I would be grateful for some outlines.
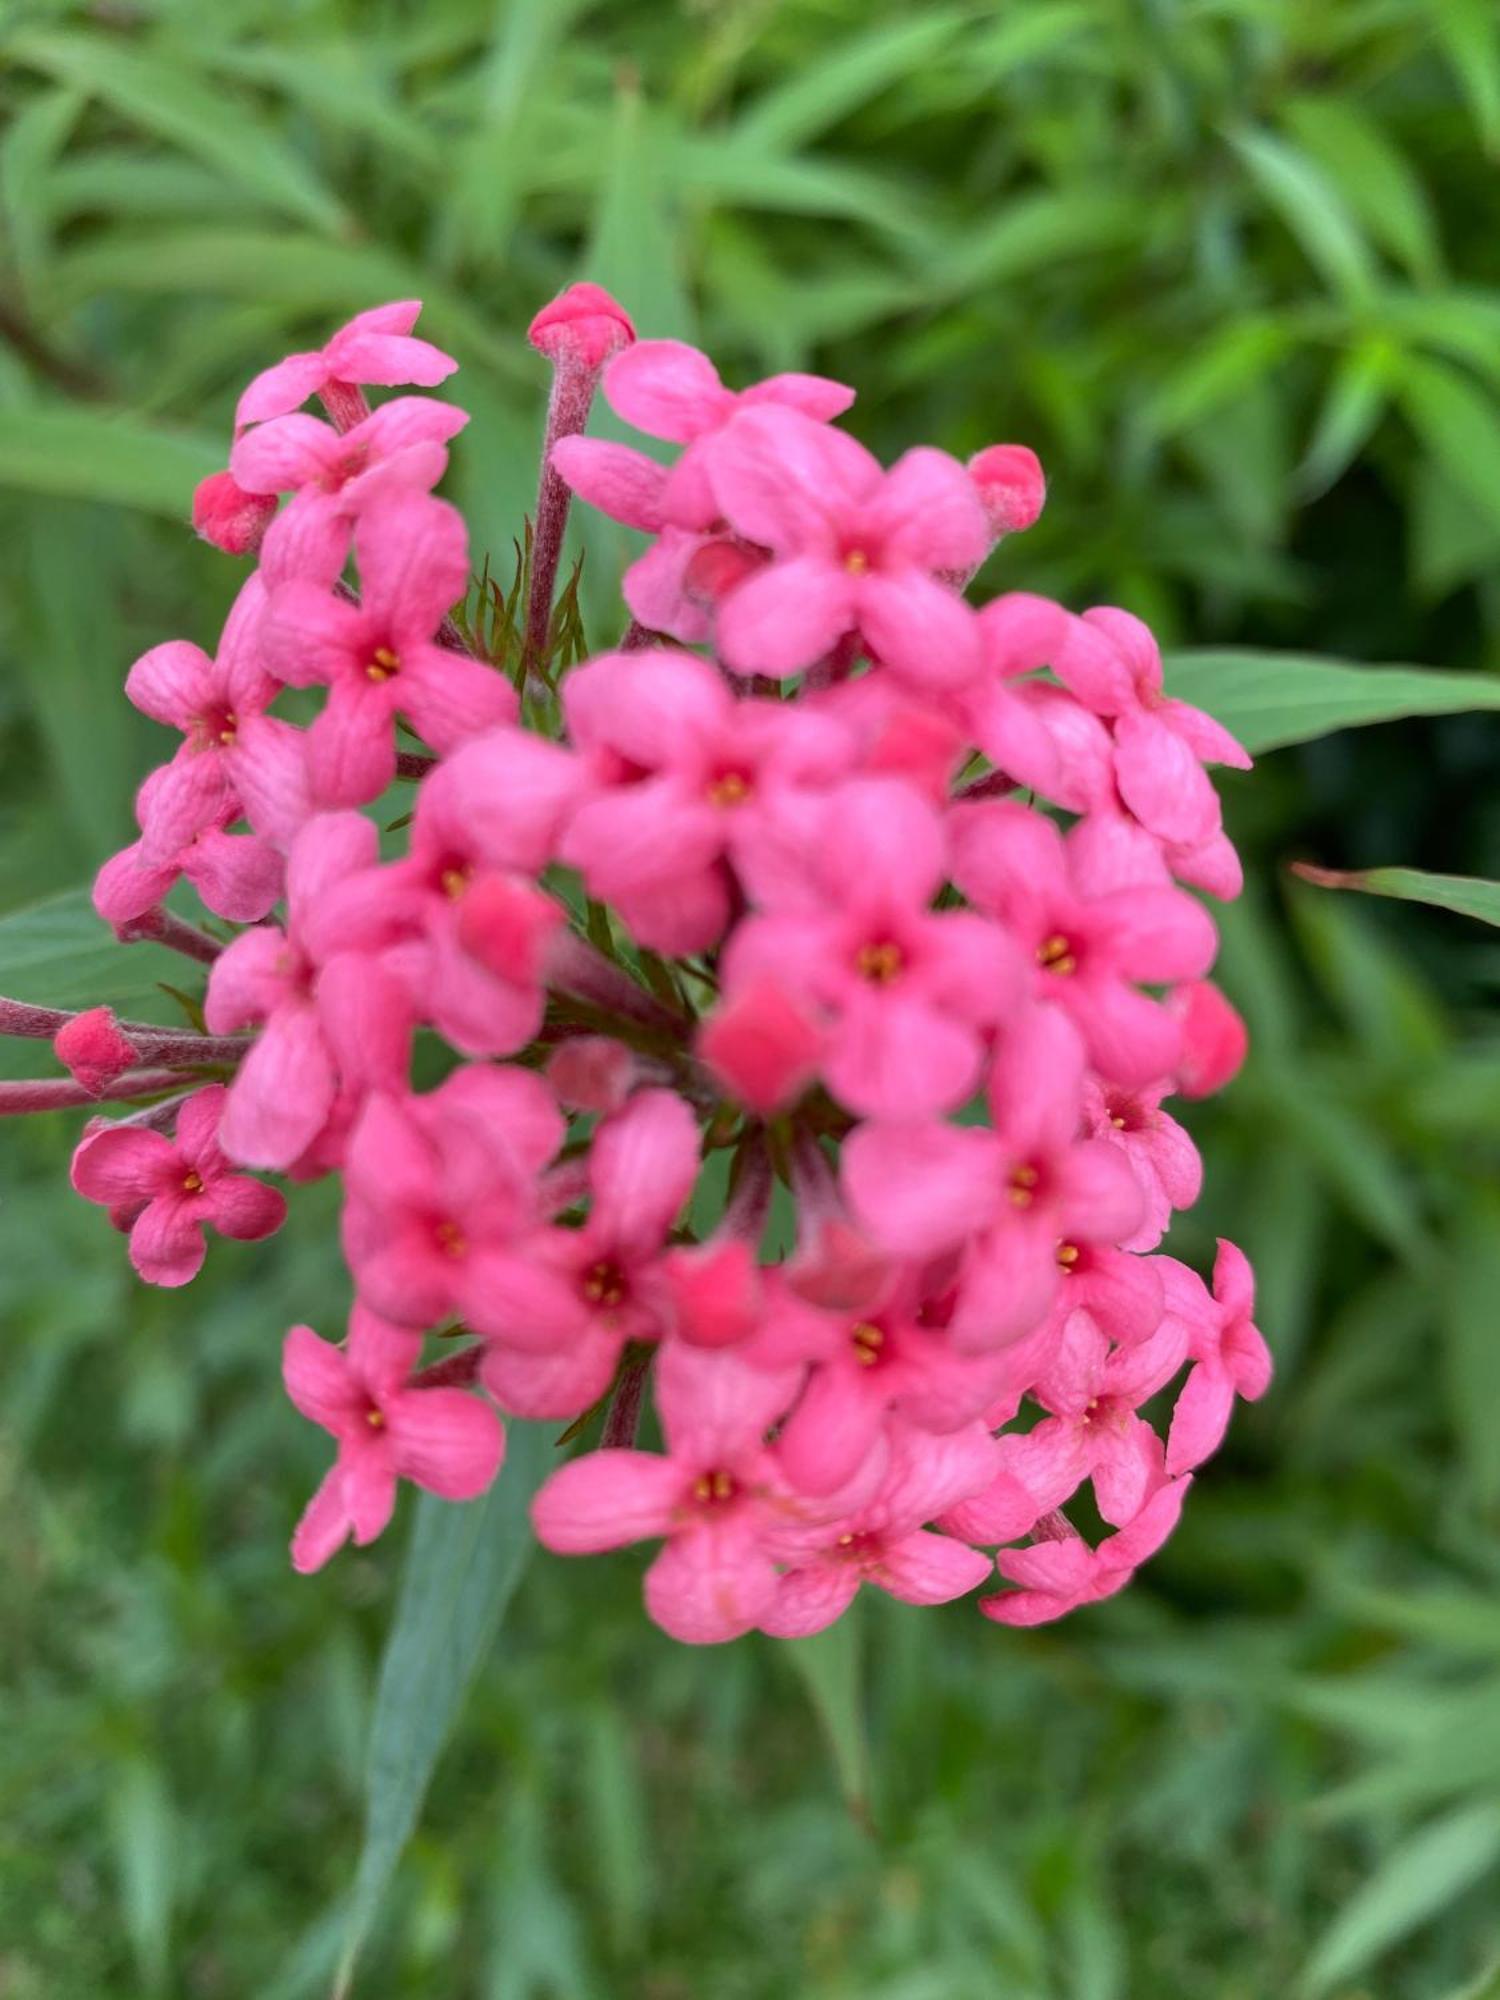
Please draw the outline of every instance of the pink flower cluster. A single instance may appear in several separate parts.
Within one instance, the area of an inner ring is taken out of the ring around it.
[[[230,553],[260,553],[212,657],[186,641],[157,646],[129,670],[127,697],[182,740],[138,794],[139,838],[100,871],[95,903],[122,938],[153,936],[209,964],[201,1034],[0,1003],[0,1030],[53,1035],[73,1083],[7,1086],[18,1109],[108,1096],[142,1108],[85,1132],[73,1184],[126,1230],[142,1277],[178,1285],[202,1263],[204,1228],[255,1238],[279,1225],[282,1196],[241,1170],[341,1178],[354,1311],[342,1346],[297,1325],[284,1346],[287,1392],[338,1451],[292,1542],[299,1569],[382,1532],[402,1478],[456,1501],[483,1491],[502,1465],[505,1414],[562,1425],[590,1442],[549,1476],[533,1506],[540,1541],[570,1555],[653,1540],[645,1603],[662,1628],[693,1643],[821,1630],[867,1585],[928,1605],[996,1584],[979,1608],[1000,1623],[1035,1624],[1117,1591],[1172,1530],[1192,1476],[1270,1375],[1244,1256],[1223,1243],[1211,1286],[1159,1247],[1173,1215],[1198,1197],[1200,1158],[1165,1102],[1218,1088],[1240,1064],[1244,1029],[1209,980],[1217,931],[1190,887],[1231,897],[1241,881],[1205,764],[1249,761],[1212,719],[1165,694],[1159,650],[1139,619],[1008,592],[975,609],[964,592],[997,543],[1041,511],[1041,469],[1023,446],[993,446],[965,464],[921,446],[886,468],[837,424],[854,392],[796,373],[733,391],[695,348],[647,339],[597,286],[577,285],[536,318],[531,339],[555,370],[523,637],[497,660],[462,613],[472,565],[462,518],[434,493],[465,413],[427,394],[455,364],[414,332],[416,304],[384,306],[258,377],[241,398],[228,468],[199,491],[197,527]],[[571,492],[650,538],[624,581],[631,620],[618,648],[571,667],[557,654],[552,594]],[[582,434],[596,383],[621,419],[680,450],[671,461]],[[179,878],[237,932],[227,945],[164,908]],[[393,783],[416,783],[400,845],[381,839]],[[1094,1543],[1061,1511],[1087,1486],[1107,1532]],[[287,689],[324,691],[310,722],[275,712]],[[793,1238],[772,1256],[777,1187],[794,1205]],[[635,1443],[649,1393],[660,1445]]]

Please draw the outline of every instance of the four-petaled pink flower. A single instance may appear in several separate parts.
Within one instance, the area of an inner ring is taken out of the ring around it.
[[[851,769],[854,744],[834,719],[767,701],[737,701],[710,665],[688,654],[661,652],[605,655],[568,675],[562,692],[569,733],[596,781],[596,793],[574,812],[561,848],[562,858],[580,869],[592,895],[614,903],[639,941],[665,952],[698,952],[720,938],[734,905],[734,883],[724,869],[728,860],[744,893],[764,904],[797,895],[810,836],[828,790]]]
[[[1025,972],[1004,929],[966,911],[935,912],[930,906],[947,873],[943,822],[910,788],[894,780],[853,780],[829,793],[819,817],[803,883],[792,907],[748,918],[737,926],[723,956],[724,988],[728,997],[760,980],[773,979],[827,1025],[821,1073],[829,1088],[850,1110],[867,1115],[901,1116],[957,1108],[981,1078],[984,1031],[1002,1019],[1018,998]]]
[[[1193,1364],[1174,1408],[1167,1444],[1167,1470],[1173,1475],[1195,1469],[1217,1450],[1226,1432],[1235,1397],[1254,1402],[1266,1392],[1272,1378],[1272,1359],[1264,1338],[1254,1324],[1254,1276],[1246,1257],[1233,1243],[1220,1238],[1214,1267],[1212,1296],[1197,1275],[1172,1259],[1163,1259],[1167,1311],[1186,1325],[1188,1352]]]
[[[776,1553],[790,1564],[778,1581],[774,1602],[758,1622],[762,1630],[779,1637],[803,1637],[826,1628],[845,1612],[863,1582],[883,1590],[903,1602],[927,1606],[949,1602],[976,1588],[993,1573],[992,1558],[961,1541],[929,1529],[928,1524],[987,1482],[995,1460],[997,1444],[980,1422],[938,1438],[901,1430],[892,1439],[887,1472],[871,1500],[830,1527],[794,1529],[778,1540]]]
[[[242,394],[236,407],[235,426],[237,433],[250,424],[282,416],[325,390],[363,386],[436,386],[454,372],[458,364],[450,356],[410,332],[421,312],[421,302],[409,299],[360,312],[318,350],[293,354],[257,375]]]
[[[763,1440],[787,1400],[796,1377],[759,1370],[731,1355],[668,1342],[656,1360],[655,1392],[668,1453],[610,1448],[586,1453],[553,1472],[533,1502],[532,1519],[542,1545],[558,1553],[579,1554],[618,1548],[645,1538],[666,1540],[645,1576],[645,1602],[650,1615],[669,1635],[692,1644],[730,1641],[755,1627],[770,1611],[778,1591],[773,1538],[802,1520],[835,1519],[863,1502],[879,1479],[880,1465],[859,1477],[862,1490],[837,1494],[818,1504],[790,1492]]]
[[[1130,1524],[1093,1547],[1060,1519],[1056,1535],[1048,1535],[1026,1547],[1001,1551],[996,1562],[1001,1575],[1020,1588],[979,1600],[979,1610],[994,1621],[1013,1626],[1032,1626],[1051,1622],[1084,1605],[1101,1601],[1122,1591],[1142,1563],[1158,1552],[1177,1524],[1192,1477],[1182,1477],[1161,1485]]]
[[[1131,1092],[1089,1076],[1083,1086],[1083,1121],[1091,1136],[1117,1146],[1129,1162],[1146,1205],[1140,1228],[1119,1240],[1119,1247],[1133,1252],[1154,1249],[1168,1229],[1173,1211],[1189,1208],[1197,1201],[1202,1181],[1202,1162],[1193,1140],[1180,1123],[1161,1107],[1169,1086],[1163,1082]]]
[[[390,1521],[400,1477],[452,1502],[473,1499],[491,1485],[504,1460],[505,1434],[496,1412],[477,1396],[460,1388],[414,1386],[408,1379],[421,1348],[421,1336],[383,1320],[357,1302],[343,1348],[324,1341],[307,1325],[292,1326],[283,1345],[283,1376],[288,1395],[301,1414],[330,1433],[338,1443],[337,1458],[300,1519],[291,1544],[294,1567],[303,1574],[320,1569],[350,1536],[361,1547],[375,1539]]]
[[[418,491],[382,491],[360,515],[353,536],[363,595],[356,605],[306,580],[292,580],[272,592],[263,629],[266,663],[291,686],[327,685],[328,701],[307,732],[306,750],[314,797],[319,806],[354,806],[374,799],[396,773],[395,719],[402,714],[437,753],[452,752],[465,738],[518,716],[516,692],[500,673],[463,653],[435,643],[442,619],[464,592],[468,574],[467,539],[462,519],[450,506]]]
[[[261,1240],[281,1226],[287,1208],[280,1192],[234,1170],[217,1140],[227,1095],[223,1085],[201,1089],[185,1100],[176,1113],[175,1138],[141,1125],[110,1123],[88,1131],[72,1157],[71,1184],[84,1198],[108,1207],[115,1226],[129,1232],[129,1254],[143,1280],[164,1287],[179,1287],[195,1277],[205,1258],[204,1229],[238,1240]]]
[[[887,472],[855,439],[790,410],[758,408],[741,413],[713,440],[707,470],[720,511],[738,534],[771,550],[777,561],[730,593],[718,612],[717,639],[726,663],[736,672],[787,677],[823,658],[846,633],[856,630],[885,667],[923,688],[949,688],[969,680],[979,665],[979,642],[973,614],[937,573],[970,570],[984,559],[991,542],[983,510],[964,467],[940,451],[917,447]]]
[[[488,1275],[490,1294],[478,1326],[493,1337],[482,1366],[483,1378],[504,1406],[525,1417],[556,1418],[589,1407],[608,1387],[627,1341],[655,1341],[665,1329],[668,1292],[661,1262],[668,1235],[698,1175],[700,1143],[697,1121],[686,1102],[668,1090],[639,1091],[595,1132],[588,1163],[589,1215],[580,1227],[539,1229],[495,1256]]]

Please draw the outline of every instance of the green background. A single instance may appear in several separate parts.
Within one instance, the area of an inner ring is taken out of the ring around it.
[[[223,461],[235,392],[254,370],[376,300],[420,294],[473,418],[449,481],[482,549],[505,556],[533,489],[544,375],[520,336],[535,306],[576,275],[607,283],[648,333],[700,338],[732,381],[811,364],[859,385],[853,428],[878,449],[1025,440],[1049,468],[1049,510],[995,559],[992,582],[1135,608],[1169,641],[1492,669],[1500,587],[1500,20],[1489,0],[783,0],[112,1],[88,7],[5,1],[0,47],[0,913],[79,885],[128,834],[131,790],[165,743],[119,696],[130,659],[170,634],[209,642],[241,572],[182,528],[193,479]],[[1288,882],[1289,859],[1500,874],[1497,723],[1478,716],[1394,725],[1274,754],[1223,788],[1252,888],[1225,920],[1224,979],[1255,1031],[1255,1056],[1224,1105],[1195,1109],[1210,1189],[1172,1246],[1201,1261],[1222,1229],[1254,1255],[1278,1383],[1199,1481],[1180,1534],[1124,1600],[1034,1635],[879,1603],[862,1620],[875,1827],[848,1812],[792,1658],[757,1639],[714,1653],[673,1647],[638,1610],[639,1556],[529,1566],[366,1953],[357,1993],[464,2000],[1263,2000],[1476,2000],[1500,1993],[1500,964],[1492,934],[1426,910],[1341,901]],[[268,1249],[222,1245],[186,1294],[144,1293],[101,1215],[65,1192],[71,1120],[7,1129],[0,1161],[0,1994],[286,1999],[326,1992],[359,1843],[370,1698],[409,1523],[310,1582],[291,1576],[284,1542],[324,1450],[280,1397],[277,1344],[293,1316],[336,1330],[344,1301],[331,1188],[311,1189]],[[67,1002],[149,988],[157,968],[103,955],[63,993],[0,944],[0,985]],[[620,545],[596,531],[584,593],[594,642],[613,637]]]

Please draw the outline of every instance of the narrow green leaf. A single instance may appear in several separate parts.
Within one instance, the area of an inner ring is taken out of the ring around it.
[[[39,406],[0,408],[0,485],[34,493],[111,502],[187,522],[195,483],[223,464],[224,447],[197,436],[150,427],[125,413],[88,408]]]
[[[165,1992],[176,1875],[174,1814],[159,1766],[135,1755],[122,1767],[109,1798],[109,1824],[126,1930],[142,1985],[151,1995]]]
[[[1368,441],[1382,415],[1401,364],[1401,350],[1384,335],[1372,335],[1358,342],[1337,364],[1296,477],[1297,488],[1305,498],[1321,494],[1345,472]]]
[[[1500,1340],[1496,1339],[1495,1304],[1500,1294],[1500,1200],[1477,1189],[1460,1215],[1446,1254],[1445,1371],[1450,1419],[1459,1440],[1470,1487],[1479,1507],[1487,1511],[1500,1499],[1500,1429],[1494,1417],[1500,1406]]]
[[[1296,147],[1264,130],[1242,129],[1229,134],[1230,142],[1311,262],[1333,290],[1349,298],[1367,298],[1374,291],[1375,271],[1368,247],[1342,196],[1321,169]]]
[[[1150,428],[1166,437],[1200,420],[1259,381],[1284,358],[1291,343],[1291,334],[1282,322],[1269,316],[1251,316],[1229,322],[1193,351],[1185,363],[1169,375],[1147,405],[1144,420]]]
[[[371,1735],[364,1842],[350,1900],[349,1926],[336,1992],[348,1995],[358,1954],[378,1914],[405,1845],[414,1829],[435,1765],[522,1573],[532,1542],[527,1513],[531,1497],[553,1461],[550,1436],[543,1427],[512,1422],[502,1475],[484,1497],[463,1506],[421,1496],[405,1560],[401,1589],[377,1687]]]
[[[1357,891],[1379,896],[1424,903],[1500,927],[1500,883],[1483,879],[1432,874],[1400,866],[1353,871],[1326,870],[1309,863],[1294,863],[1295,874],[1318,887]]]
[[[1500,1861],[1500,1806],[1488,1802],[1459,1809],[1429,1824],[1399,1845],[1342,1909],[1308,1962],[1301,1985],[1302,1994],[1314,2000],[1359,1972],[1415,1929],[1451,1904]]]
[[[1500,148],[1500,23],[1489,0],[1426,0],[1425,10],[1431,17],[1436,36],[1467,99],[1482,142],[1492,157]]]
[[[1374,239],[1424,284],[1437,276],[1441,260],[1433,214],[1426,190],[1399,148],[1352,96],[1327,93],[1293,99],[1282,111],[1296,138],[1330,176],[1353,213]]]
[[[1140,206],[1123,196],[1095,189],[1064,193],[1047,192],[1016,198],[1003,206],[994,221],[985,226],[967,228],[935,256],[927,273],[929,289],[934,296],[966,295],[1056,264],[1063,258],[1093,254],[1132,242],[1140,229]]]
[[[1167,663],[1167,684],[1170,694],[1208,710],[1253,753],[1314,740],[1339,730],[1425,715],[1500,709],[1500,677],[1399,666],[1367,667],[1313,656],[1235,649],[1178,652]]]
[[[964,23],[965,13],[957,8],[928,8],[902,21],[877,27],[834,48],[759,97],[739,121],[737,135],[749,148],[767,153],[800,146],[824,132],[881,91],[908,78],[921,64],[934,61]]]
[[[179,147],[293,219],[334,233],[348,226],[343,209],[302,160],[251,112],[222,91],[207,92],[198,76],[160,57],[141,53],[76,29],[65,33],[30,31],[10,37],[7,52],[13,59],[104,100],[129,121]]]
[[[857,1599],[841,1619],[827,1629],[808,1638],[778,1642],[779,1649],[800,1678],[816,1714],[834,1764],[842,1796],[852,1816],[863,1826],[871,1824],[869,1744],[862,1689],[862,1607]]]
[[[1408,418],[1428,453],[1486,515],[1494,532],[1500,532],[1500,411],[1494,399],[1462,372],[1444,362],[1407,355],[1400,371],[1396,390]]]

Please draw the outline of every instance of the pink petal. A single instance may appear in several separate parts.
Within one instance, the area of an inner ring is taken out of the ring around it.
[[[793,1486],[806,1493],[818,1495],[833,1493],[857,1472],[881,1436],[888,1401],[873,1382],[855,1379],[847,1368],[824,1364],[814,1368],[795,1410],[784,1425],[776,1452]]]
[[[1106,944],[1116,967],[1130,979],[1154,982],[1199,979],[1212,964],[1217,946],[1217,929],[1205,909],[1191,897],[1176,889],[1139,887],[1100,900],[1099,915],[1107,918]]]
[[[800,1385],[801,1370],[768,1371],[756,1368],[729,1351],[697,1348],[680,1341],[669,1341],[658,1352],[655,1389],[658,1410],[673,1457],[693,1465],[710,1468],[734,1463],[756,1448],[774,1422],[787,1411]]]
[[[1115,720],[1115,771],[1122,799],[1139,820],[1162,840],[1192,846],[1208,839],[1220,826],[1220,806],[1212,784],[1188,744],[1162,721],[1147,712],[1126,712]]]
[[[372,801],[394,780],[396,767],[392,704],[384,688],[342,679],[332,686],[326,706],[313,722],[305,737],[307,773],[314,801],[320,808],[346,808]]]
[[[531,1515],[537,1537],[546,1548],[563,1555],[596,1553],[668,1534],[684,1483],[682,1471],[671,1459],[644,1451],[607,1449],[583,1453],[557,1469],[547,1479],[532,1502]]]
[[[973,678],[980,665],[980,648],[972,610],[952,590],[914,568],[870,573],[858,579],[856,595],[858,625],[872,651],[885,666],[925,690],[946,690],[960,686]]]
[[[311,581],[286,582],[270,592],[262,627],[263,654],[267,668],[287,685],[304,686],[333,683],[358,663],[367,639],[368,623],[362,612]]]
[[[975,1031],[914,996],[908,997],[898,986],[855,993],[846,1007],[823,1063],[823,1075],[832,1093],[850,1109],[868,1117],[899,1119],[956,1110],[972,1095],[981,1078],[983,1052]]]
[[[341,447],[338,435],[331,425],[305,414],[289,414],[258,425],[237,440],[230,457],[230,472],[239,485],[248,492],[266,495],[292,491],[320,476],[337,461]]]
[[[726,664],[735,672],[784,678],[821,659],[856,621],[856,592],[847,572],[823,555],[811,553],[773,563],[734,590],[719,608],[716,624],[717,645]]]
[[[738,402],[743,408],[762,403],[780,404],[796,410],[817,421],[826,423],[843,414],[855,402],[855,391],[846,385],[822,376],[795,372],[787,372],[770,376],[739,393]]]
[[[581,751],[606,747],[633,764],[652,770],[681,766],[685,757],[701,753],[736,726],[736,706],[719,673],[699,657],[663,647],[641,654],[605,654],[571,671],[563,681],[562,701],[570,739]]]
[[[277,417],[296,409],[312,395],[318,392],[329,378],[329,370],[321,353],[303,353],[290,356],[255,376],[240,397],[235,414],[235,428],[238,433],[250,424]]]
[[[429,639],[448,610],[463,596],[469,579],[467,533],[462,516],[451,506],[422,492],[396,490],[383,493],[363,511],[355,530],[355,552],[363,587],[366,616],[386,627],[399,653],[407,643]]]
[[[252,1241],[263,1239],[280,1228],[286,1217],[286,1201],[279,1191],[251,1178],[230,1174],[222,1177],[208,1192],[204,1212],[207,1219],[221,1235],[235,1240]]]
[[[181,855],[182,872],[195,887],[206,906],[216,914],[238,923],[254,923],[265,916],[281,895],[283,871],[282,854],[268,841],[257,836],[230,835],[209,827]]]
[[[607,1391],[615,1375],[622,1343],[620,1336],[592,1323],[567,1351],[531,1352],[501,1342],[491,1343],[482,1368],[482,1381],[506,1411],[518,1416],[554,1422],[575,1419],[591,1408]]]
[[[69,1177],[74,1190],[87,1200],[112,1208],[152,1199],[185,1176],[177,1148],[161,1133],[123,1126],[107,1126],[91,1136],[86,1135],[73,1156]]]
[[[1227,1431],[1234,1399],[1234,1388],[1227,1374],[1221,1368],[1200,1362],[1190,1370],[1172,1413],[1166,1448],[1166,1472],[1172,1476],[1195,1469],[1217,1451]]]
[[[243,1165],[281,1170],[291,1165],[318,1134],[334,1101],[336,1078],[314,1008],[304,1003],[278,1009],[247,1056],[233,1083],[220,1137],[226,1154]]]
[[[616,355],[606,367],[603,378],[604,393],[614,411],[641,432],[682,444],[723,422],[735,403],[708,357],[685,343],[669,339],[641,340]]]
[[[778,1579],[774,1600],[759,1621],[759,1629],[777,1638],[802,1638],[824,1630],[839,1619],[855,1598],[861,1582],[861,1568],[853,1562],[830,1560],[787,1572]]]
[[[853,526],[852,510],[876,491],[883,477],[877,461],[850,436],[785,408],[763,405],[742,410],[713,442],[709,476],[723,513],[738,533],[784,557],[810,551],[832,552],[840,522]]]
[[[1177,700],[1168,700],[1161,703],[1157,711],[1168,725],[1188,743],[1196,756],[1204,762],[1224,764],[1239,769],[1251,769],[1253,760],[1236,739],[1213,718],[1201,710]]]
[[[949,1602],[976,1588],[992,1575],[994,1565],[990,1557],[944,1534],[921,1531],[886,1545],[870,1579],[902,1602],[927,1606]]]
[[[286,994],[287,966],[290,955],[285,935],[276,926],[266,925],[247,930],[227,946],[210,969],[205,1006],[205,1022],[211,1034],[225,1035],[263,1021]]]
[[[159,722],[183,730],[189,729],[213,693],[213,664],[199,647],[184,641],[170,641],[153,648],[138,658],[130,669],[125,682],[125,695],[137,709]]]
[[[638,1092],[621,1112],[606,1120],[594,1133],[590,1157],[590,1174],[594,1197],[593,1219],[599,1229],[622,1248],[653,1249],[662,1242],[696,1181],[701,1153],[697,1118],[684,1100],[671,1091],[659,1089]]]
[[[297,1324],[288,1331],[283,1345],[282,1372],[287,1394],[301,1414],[336,1436],[360,1406],[360,1391],[352,1376],[347,1355],[338,1347],[320,1338],[309,1326]]]
[[[252,828],[283,846],[290,842],[312,814],[311,782],[308,771],[305,732],[285,720],[267,716],[253,716],[240,724],[236,746],[226,754],[234,786]]]
[[[668,470],[644,454],[623,445],[597,439],[575,436],[562,438],[552,447],[551,464],[575,495],[608,516],[642,532],[658,533],[664,524],[662,500]]]
[[[201,1212],[197,1204],[178,1194],[164,1194],[149,1202],[130,1229],[130,1260],[144,1281],[164,1287],[176,1287],[191,1281],[203,1264],[205,1252]]]
[[[447,755],[480,733],[519,720],[519,702],[514,688],[503,674],[481,662],[436,645],[409,648],[403,657],[399,699],[401,706],[422,738],[441,755]]]
[[[1000,1034],[992,1061],[989,1088],[993,1127],[1016,1163],[1033,1163],[1064,1151],[1078,1131],[1084,1072],[1084,1048],[1077,1030],[1063,1010],[1047,1005],[1032,1005],[1017,1012]]]
[[[930,571],[969,571],[983,561],[992,543],[982,507],[966,469],[946,453],[925,446],[907,450],[887,474],[866,513],[866,520],[889,565],[908,564]]]
[[[500,1469],[505,1449],[505,1431],[494,1410],[476,1396],[459,1389],[408,1390],[393,1397],[386,1408],[395,1468],[400,1475],[447,1500],[471,1500],[490,1486]]]
[[[856,1219],[877,1242],[905,1256],[931,1256],[958,1245],[985,1221],[997,1197],[998,1167],[992,1135],[974,1129],[953,1127],[934,1119],[858,1126],[844,1143],[841,1168],[843,1185]]]
[[[291,1551],[294,1568],[303,1574],[315,1572],[326,1564],[348,1538],[351,1526],[343,1498],[343,1480],[339,1467],[333,1466],[317,1489],[298,1523],[292,1540]]]
[[[674,1638],[689,1644],[724,1643],[752,1629],[769,1611],[776,1595],[777,1577],[772,1561],[743,1534],[702,1529],[680,1533],[662,1549],[648,1569],[644,1585],[646,1608],[653,1621]]]
[[[1139,1418],[1131,1418],[1122,1431],[1107,1430],[1099,1438],[1092,1467],[1092,1478],[1096,1503],[1103,1519],[1114,1526],[1124,1526],[1135,1519],[1148,1495],[1164,1476],[1163,1445],[1151,1427]]]
[[[830,796],[820,825],[816,864],[819,876],[836,896],[852,891],[866,898],[874,894],[897,905],[925,906],[935,894],[946,873],[946,846],[941,818],[910,786],[894,779],[858,779],[838,787]]]
[[[362,385],[435,387],[456,371],[458,363],[431,343],[415,337],[356,331],[352,326],[333,338],[325,352],[339,379]]]

